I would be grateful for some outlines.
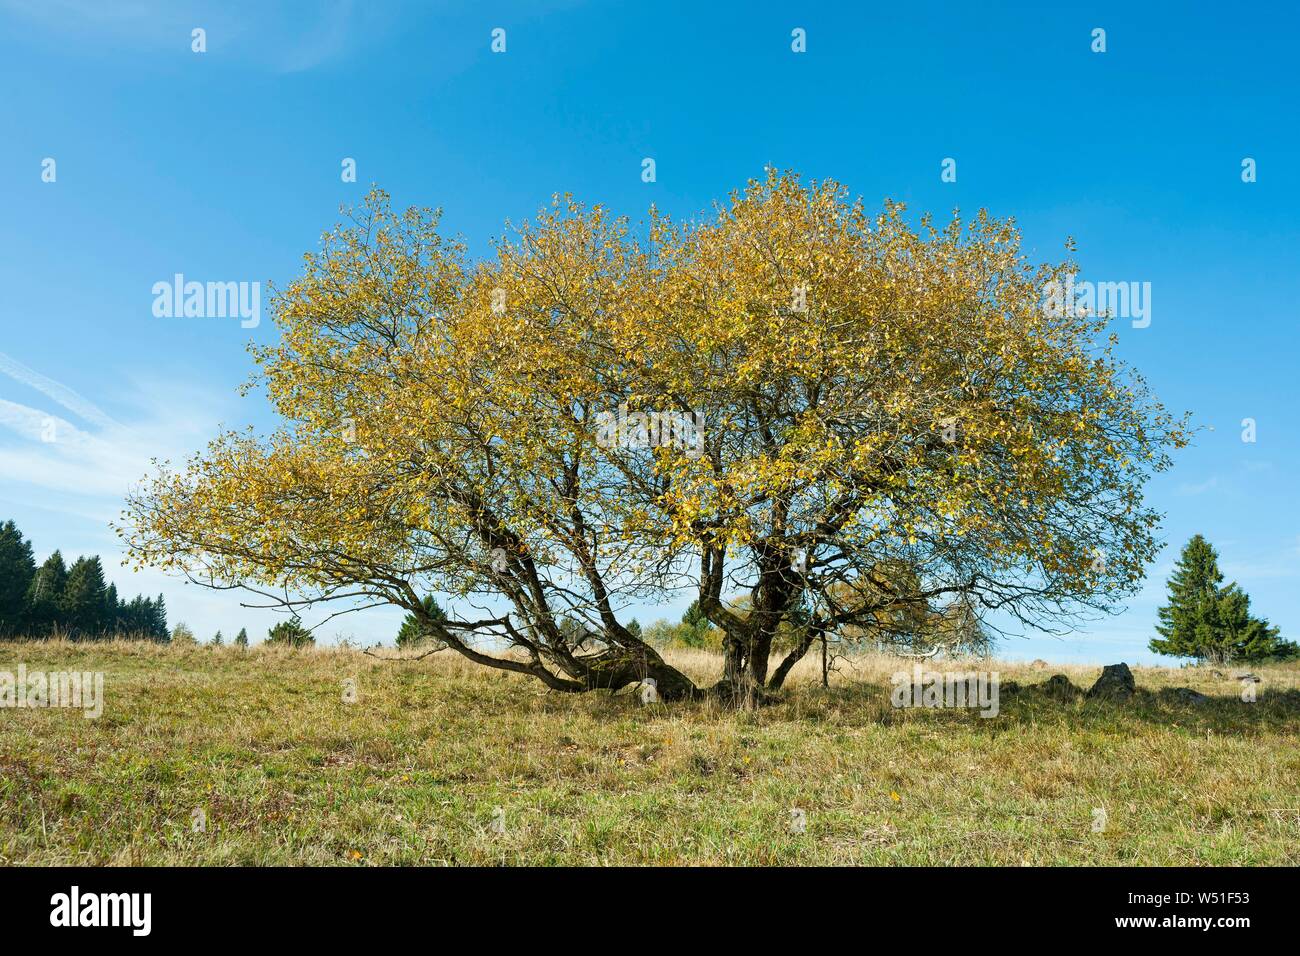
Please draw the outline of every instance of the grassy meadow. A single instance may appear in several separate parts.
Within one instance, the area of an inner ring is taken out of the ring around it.
[[[642,705],[634,692],[571,695],[549,692],[536,681],[475,667],[444,651],[418,662],[382,661],[357,650],[50,643],[0,643],[0,671],[103,671],[104,714],[92,720],[71,709],[0,709],[0,864],[119,865],[793,864],[1198,865],[1300,863],[1300,665],[1259,667],[1258,701],[1243,703],[1233,670],[1134,668],[1139,694],[1126,704],[1054,699],[1032,688],[1058,672],[1086,690],[1101,668],[998,664],[926,664],[935,668],[996,670],[1022,690],[1002,695],[1000,716],[984,719],[975,711],[895,709],[888,676],[911,663],[870,656],[842,663],[828,691],[819,686],[819,664],[810,659],[797,668],[781,703],[752,712],[728,712],[708,703]],[[674,652],[669,658],[701,681],[716,678],[720,662],[708,652]],[[1186,686],[1212,697],[1200,705],[1183,701],[1171,689]],[[805,811],[806,828],[791,825],[795,808]]]

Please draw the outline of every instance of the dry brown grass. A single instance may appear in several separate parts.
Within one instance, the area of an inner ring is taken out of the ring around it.
[[[1134,668],[1140,694],[1128,704],[1053,701],[1031,692],[1005,696],[995,720],[967,711],[893,709],[888,676],[911,663],[883,657],[856,657],[822,690],[818,660],[802,662],[782,703],[754,712],[729,712],[707,703],[640,706],[634,694],[558,695],[525,678],[481,669],[446,652],[415,663],[384,662],[352,650],[162,646],[121,642],[86,644],[0,644],[0,670],[100,670],[106,674],[106,706],[98,721],[67,710],[0,709],[0,862],[123,864],[541,864],[610,863],[789,864],[1294,864],[1300,861],[1300,667],[1261,667],[1258,702],[1242,703],[1237,683],[1201,669]],[[1101,669],[952,662],[937,668],[993,670],[1028,687],[1060,671],[1086,689]],[[708,651],[672,651],[671,660],[701,682],[717,678],[718,660]],[[1186,685],[1213,697],[1200,706],[1179,702],[1167,692]],[[791,832],[790,810],[806,810],[807,832]],[[343,702],[346,679],[356,681],[358,701]],[[195,808],[207,815],[204,832],[191,831]],[[1106,812],[1106,828],[1094,833],[1094,808]],[[504,833],[490,825],[497,807],[504,811]]]

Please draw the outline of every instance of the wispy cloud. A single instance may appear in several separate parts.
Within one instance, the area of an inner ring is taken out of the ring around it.
[[[147,473],[152,458],[179,458],[195,450],[217,430],[214,409],[223,404],[218,397],[198,391],[193,385],[171,386],[161,383],[128,383],[124,404],[134,412],[131,422],[123,424],[71,388],[32,369],[7,355],[0,354],[0,370],[12,381],[35,390],[79,421],[70,420],[52,410],[0,398],[0,490],[15,498],[24,489],[75,497],[81,510],[102,515],[106,519],[116,514],[127,491]]]
[[[342,0],[285,8],[270,4],[235,7],[200,3],[187,0],[0,0],[0,12],[38,29],[67,38],[106,39],[148,50],[170,49],[179,54],[190,55],[191,30],[203,28],[211,54],[253,61],[278,72],[304,72],[342,56],[379,30],[385,30],[392,16],[379,5],[358,11],[353,0]]]
[[[236,411],[235,399],[227,393],[189,382],[127,376],[113,379],[112,416],[78,392],[11,357],[0,355],[0,390],[24,391],[26,403],[0,397],[0,517],[21,516],[23,530],[32,540],[39,559],[59,547],[66,555],[99,554],[109,577],[123,594],[165,592],[171,623],[186,621],[205,639],[220,627],[229,638],[241,627],[248,627],[256,641],[283,615],[239,606],[250,597],[240,592],[211,592],[158,569],[126,570],[122,549],[107,524],[120,516],[124,497],[151,469],[152,459],[180,460],[199,450],[220,429],[219,419]],[[395,612],[368,615],[367,622],[384,637],[396,631],[401,616]],[[317,639],[328,643],[336,634],[354,632],[355,625],[346,618],[321,630]],[[46,401],[32,400],[31,390]]]
[[[21,383],[42,393],[81,418],[102,428],[120,430],[122,426],[93,404],[68,387],[33,370],[4,353],[0,353],[0,372]]]
[[[1220,482],[1218,477],[1214,476],[1202,482],[1196,483],[1184,483],[1178,486],[1176,490],[1178,495],[1189,496],[1194,496],[1203,494],[1219,487]]]
[[[1226,561],[1220,566],[1225,577],[1240,582],[1247,582],[1274,579],[1288,579],[1300,577],[1300,564],[1293,556],[1283,555],[1274,559],[1266,558],[1262,560],[1246,561]]]
[[[116,38],[132,38],[146,44],[179,35],[176,31],[186,23],[194,24],[200,9],[194,2],[158,0],[124,0],[107,4],[98,0],[0,0],[0,10],[48,30],[65,33],[103,36],[106,32]]]
[[[339,55],[346,49],[352,31],[353,7],[351,0],[339,0],[329,6],[318,23],[304,35],[302,39],[288,47],[279,66],[281,72],[289,73],[306,71]]]

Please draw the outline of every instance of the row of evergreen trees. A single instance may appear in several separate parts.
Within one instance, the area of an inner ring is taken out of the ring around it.
[[[169,639],[166,606],[161,593],[155,600],[138,595],[129,601],[120,598],[115,585],[106,582],[99,556],[79,557],[69,569],[57,549],[40,567],[36,565],[31,543],[25,540],[13,520],[0,524],[0,639],[18,637],[43,638],[61,634],[75,640],[94,640],[126,635],[164,642]]]

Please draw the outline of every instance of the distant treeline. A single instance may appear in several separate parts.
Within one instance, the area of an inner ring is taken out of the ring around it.
[[[139,595],[129,601],[120,599],[115,585],[106,582],[99,556],[79,557],[69,569],[57,550],[38,568],[32,549],[12,520],[0,525],[0,638],[65,636],[75,640],[93,640],[121,636],[145,638],[163,642],[170,640],[164,598],[149,599]]]

